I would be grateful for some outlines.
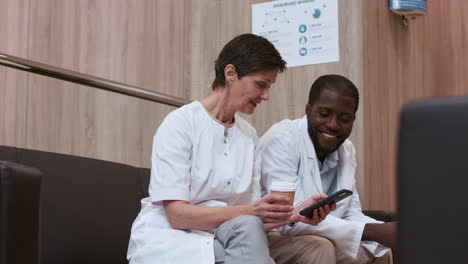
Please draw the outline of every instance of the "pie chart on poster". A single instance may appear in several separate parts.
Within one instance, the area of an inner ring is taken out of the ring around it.
[[[315,19],[319,18],[321,15],[321,10],[319,9],[314,9],[314,11],[312,15]]]

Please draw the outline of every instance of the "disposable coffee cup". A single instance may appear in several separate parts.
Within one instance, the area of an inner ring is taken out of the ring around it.
[[[293,205],[295,195],[296,187],[295,183],[278,181],[273,181],[270,187],[271,194],[285,196],[289,198],[289,202],[276,202],[276,204]]]

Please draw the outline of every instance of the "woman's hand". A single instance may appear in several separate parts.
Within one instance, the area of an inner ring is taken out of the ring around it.
[[[336,205],[334,203],[332,206],[326,205],[314,210],[312,219],[301,215],[300,216],[299,212],[304,209],[313,204],[314,204],[327,197],[327,194],[321,194],[315,195],[307,199],[293,210],[293,214],[289,220],[290,223],[302,222],[311,225],[315,226],[325,219],[326,217],[331,211],[336,209]]]
[[[260,217],[264,223],[264,227],[266,231],[279,227],[288,223],[288,219],[291,217],[293,208],[292,206],[288,205],[291,201],[287,197],[279,195],[274,195],[270,194],[265,196],[260,199],[249,205],[250,214]]]

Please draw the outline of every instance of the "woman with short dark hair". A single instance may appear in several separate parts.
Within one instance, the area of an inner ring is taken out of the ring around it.
[[[142,200],[142,210],[133,224],[128,255],[131,264],[159,263],[274,263],[269,254],[265,231],[284,225],[291,214],[292,207],[284,204],[288,198],[271,194],[260,199],[259,173],[255,169],[258,161],[255,149],[258,138],[255,129],[236,112],[251,114],[260,103],[269,98],[269,88],[276,80],[278,73],[285,70],[285,62],[272,44],[264,38],[251,34],[244,34],[235,38],[225,45],[215,63],[216,77],[212,85],[213,91],[208,97],[184,106],[170,113],[162,123],[155,135],[153,144],[151,177],[149,189],[150,196]]]

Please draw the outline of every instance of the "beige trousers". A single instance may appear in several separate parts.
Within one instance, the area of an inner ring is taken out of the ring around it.
[[[334,245],[327,239],[322,237],[312,235],[294,236],[283,236],[276,232],[268,232],[268,241],[271,256],[277,264],[344,264],[362,264],[366,263],[381,264],[393,264],[391,251],[390,251],[382,257],[376,258],[371,254],[361,245],[356,259],[351,261],[344,259],[337,259]]]

